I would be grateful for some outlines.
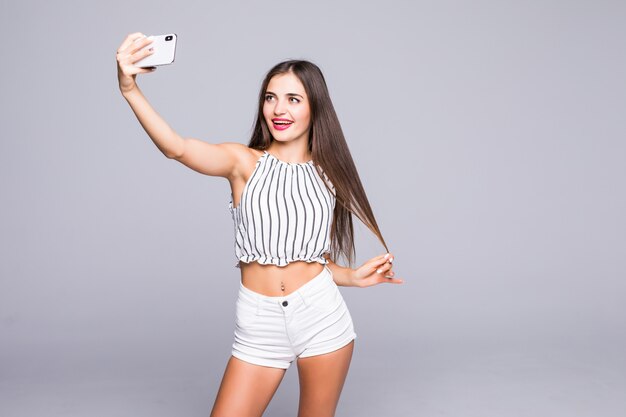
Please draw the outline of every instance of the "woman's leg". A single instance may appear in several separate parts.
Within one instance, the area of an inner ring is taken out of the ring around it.
[[[354,347],[354,340],[347,345],[335,351],[325,354],[301,358],[297,361],[300,385],[300,397],[298,417],[334,417],[339,398],[349,369]]]
[[[285,369],[255,365],[231,356],[227,364],[221,384],[210,416],[215,417],[261,417],[281,382],[285,373]]]

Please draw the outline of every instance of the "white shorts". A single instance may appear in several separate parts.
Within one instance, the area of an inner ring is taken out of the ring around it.
[[[346,345],[354,339],[356,335],[350,313],[338,287],[333,280],[332,271],[325,264],[322,272],[293,292],[285,296],[267,296],[253,291],[245,287],[241,282],[236,307],[236,325],[232,350],[232,355],[247,362],[263,366],[287,369],[297,357],[302,358],[332,352]]]

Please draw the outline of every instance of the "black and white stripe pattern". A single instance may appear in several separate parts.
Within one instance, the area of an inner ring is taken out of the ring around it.
[[[312,161],[304,163],[290,163],[282,161],[265,151],[258,160],[254,169],[243,190],[238,207],[233,207],[232,193],[229,205],[235,228],[235,253],[238,261],[235,266],[239,268],[239,261],[248,263],[256,261],[262,264],[272,264],[283,266],[297,260],[327,264],[327,260],[322,255],[330,251],[330,234],[335,203],[334,188],[325,174],[323,180],[319,175]],[[328,183],[332,193],[324,186],[324,180]]]

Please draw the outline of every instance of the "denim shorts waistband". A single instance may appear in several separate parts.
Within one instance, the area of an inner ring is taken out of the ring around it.
[[[254,302],[260,304],[281,304],[283,301],[294,302],[302,299],[302,297],[315,291],[332,281],[332,272],[327,265],[323,265],[324,267],[321,272],[290,294],[283,296],[268,296],[251,290],[243,285],[241,281],[239,286],[240,296],[242,296],[250,302]]]

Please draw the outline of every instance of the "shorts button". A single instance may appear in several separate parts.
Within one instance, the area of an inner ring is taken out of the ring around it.
[[[282,305],[286,307],[288,305],[288,301],[284,301],[283,300]]]

